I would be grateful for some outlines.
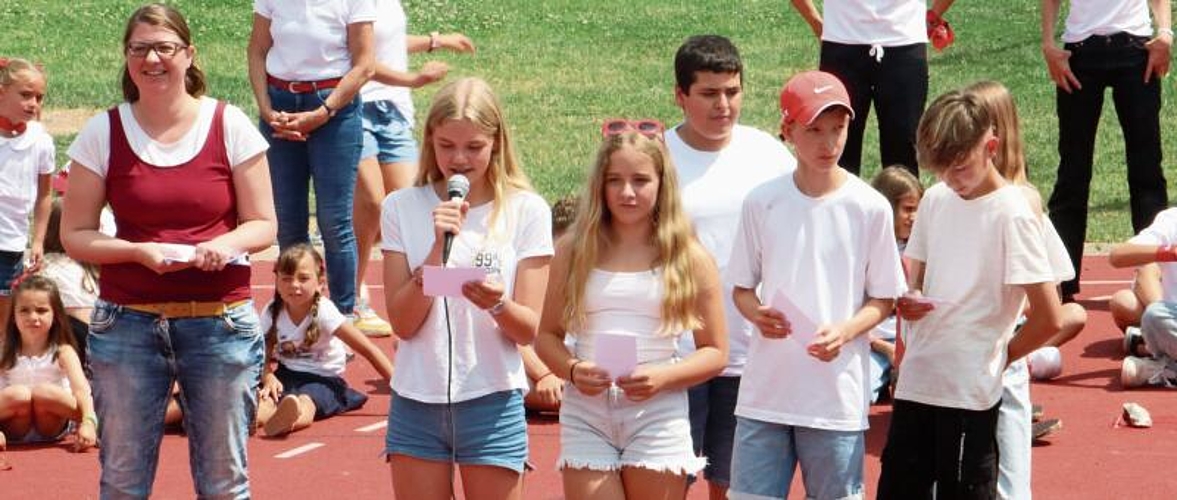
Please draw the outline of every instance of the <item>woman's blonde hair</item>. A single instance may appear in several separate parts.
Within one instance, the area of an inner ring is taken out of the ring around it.
[[[995,126],[995,133],[999,140],[994,162],[996,168],[1005,179],[1016,184],[1024,185],[1029,183],[1022,138],[1020,132],[1018,116],[1013,96],[1005,86],[995,81],[979,81],[965,88],[965,92],[977,96],[989,110]]]
[[[563,313],[563,322],[566,329],[573,331],[583,328],[586,320],[585,305],[586,288],[590,273],[596,267],[601,251],[610,245],[607,230],[612,218],[604,201],[605,179],[612,154],[625,147],[652,158],[659,180],[659,190],[651,221],[654,225],[653,242],[659,252],[655,267],[661,267],[664,293],[661,311],[662,323],[659,334],[668,335],[698,328],[703,322],[694,309],[699,286],[692,271],[692,262],[702,250],[695,241],[691,224],[681,206],[677,175],[662,141],[633,132],[606,137],[597,153],[596,160],[580,199],[578,214],[571,232],[572,257],[566,282],[569,291]]]
[[[516,160],[500,102],[487,83],[479,78],[468,77],[451,82],[439,90],[435,95],[425,122],[418,174],[415,184],[422,187],[445,178],[438,166],[433,144],[434,131],[446,122],[456,120],[468,120],[482,132],[493,138],[492,153],[486,177],[494,193],[493,207],[488,228],[493,227],[507,194],[514,191],[533,190],[531,183]]]

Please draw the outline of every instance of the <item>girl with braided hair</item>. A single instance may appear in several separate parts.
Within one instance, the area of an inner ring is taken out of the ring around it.
[[[390,380],[393,370],[392,362],[345,317],[321,292],[325,277],[324,259],[309,244],[298,244],[283,250],[275,265],[276,295],[262,312],[260,326],[265,333],[267,361],[259,396],[258,422],[263,428],[264,436],[275,437],[308,427],[314,421],[359,408],[367,401],[368,396],[349,387],[342,377],[346,362],[345,344],[370,362],[386,381]]]

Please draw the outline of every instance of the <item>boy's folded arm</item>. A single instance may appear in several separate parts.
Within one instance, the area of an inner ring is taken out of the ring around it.
[[[855,314],[841,325],[841,329],[845,334],[848,341],[870,331],[881,322],[889,316],[894,309],[895,299],[887,298],[877,298],[869,297]]]
[[[1060,331],[1062,327],[1062,310],[1055,283],[1047,282],[1021,285],[1026,294],[1029,304],[1030,313],[1020,332],[1012,338],[1007,347],[1008,362],[1013,362],[1023,357],[1044,344],[1047,340]]]
[[[1165,245],[1130,243],[1123,243],[1114,246],[1109,253],[1108,258],[1110,264],[1116,268],[1139,266],[1156,262],[1171,261],[1177,257],[1177,251],[1173,246]]]

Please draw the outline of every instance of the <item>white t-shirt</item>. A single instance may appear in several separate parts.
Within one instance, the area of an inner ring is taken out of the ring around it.
[[[716,261],[721,278],[725,274],[740,215],[740,208],[746,196],[759,185],[793,171],[796,166],[796,161],[785,146],[777,139],[757,129],[737,124],[733,129],[730,143],[719,151],[702,151],[692,148],[681,139],[676,127],[665,132],[665,140],[670,156],[678,174],[683,208],[691,219],[698,239]],[[723,297],[729,340],[729,360],[721,376],[740,376],[746,363],[749,340],[755,331],[755,327],[740,314],[732,299],[732,284],[725,280]],[[680,351],[684,357],[695,350],[693,335],[682,335],[680,339]]]
[[[377,15],[373,0],[254,0],[254,12],[271,21],[270,32],[273,43],[266,56],[266,70],[268,74],[287,81],[314,81],[342,77],[351,69],[351,54],[348,47],[348,25],[364,22],[375,22]]]
[[[1157,213],[1151,225],[1129,240],[1130,243],[1145,245],[1177,245],[1177,208],[1170,208]],[[1177,263],[1161,262],[1159,266],[1161,270],[1162,300],[1166,302],[1177,302]]]
[[[928,42],[925,16],[927,8],[925,0],[826,0],[822,7],[823,31],[821,40],[845,44],[860,45],[901,46]]]
[[[1001,377],[1007,363],[1007,345],[1025,301],[1025,292],[1020,285],[1055,282],[1056,274],[1052,269],[1043,229],[1043,219],[1035,213],[1019,186],[1007,185],[976,199],[964,200],[940,182],[928,189],[919,206],[919,214],[906,248],[906,257],[926,263],[922,294],[947,302],[938,306],[921,320],[907,323],[903,334],[906,347],[902,372],[897,385],[896,398],[944,407],[984,411],[1000,401],[1002,391]]]
[[[309,373],[325,377],[341,377],[345,371],[346,359],[346,350],[344,342],[334,335],[337,329],[348,320],[327,297],[319,297],[317,314],[313,319],[309,313],[298,325],[294,325],[285,307],[279,312],[276,331],[277,338],[276,359],[289,370]],[[268,332],[273,324],[272,301],[259,314],[261,332]],[[308,348],[302,346],[312,319],[316,321],[319,331],[319,336],[316,342]]]
[[[204,146],[211,128],[217,101],[208,97],[202,97],[199,115],[194,125],[177,141],[165,144],[153,140],[145,133],[136,120],[128,103],[119,104],[119,117],[130,147],[140,159],[157,167],[172,167],[184,164],[196,156]],[[104,112],[91,117],[68,150],[72,163],[80,164],[92,171],[101,178],[105,178],[108,169],[111,146],[111,127],[108,113]],[[226,104],[223,115],[225,148],[231,166],[236,167],[268,149],[268,143],[251,120],[237,107]]]
[[[464,225],[453,241],[449,262],[450,267],[481,267],[501,277],[506,288],[504,296],[512,297],[517,264],[527,258],[553,255],[550,208],[543,198],[532,192],[522,191],[506,195],[493,230],[489,230],[492,202],[469,208]],[[449,298],[448,302],[453,339],[453,374],[451,399],[455,402],[469,400],[496,392],[516,389],[527,390],[527,382],[516,344],[501,333],[492,316],[463,298]],[[445,403],[450,355],[447,351],[447,332],[442,298],[437,298],[415,336],[400,342],[396,354],[393,388],[400,396],[428,403]],[[431,211],[441,201],[430,185],[397,190],[383,201],[381,215],[382,251],[403,253],[411,270],[423,264],[434,242],[434,231]]]
[[[859,311],[867,297],[894,298],[905,292],[904,275],[896,247],[891,207],[885,198],[860,179],[847,173],[844,184],[821,198],[812,198],[799,192],[792,175],[766,183],[751,192],[744,203],[739,228],[728,269],[729,279],[739,287],[753,289],[760,285],[762,302],[769,304],[779,289],[818,325],[846,321]],[[769,339],[758,333],[753,335],[735,412],[737,416],[775,423],[831,430],[854,431],[866,429],[870,392],[869,374],[869,343],[867,335],[860,335],[842,347],[837,358],[827,363],[809,355],[801,338],[813,334],[797,332],[785,339]]]
[[[55,167],[55,147],[52,138],[39,122],[28,122],[25,133],[13,138],[0,137],[0,250],[11,252],[23,252],[28,244],[31,213],[36,199],[39,180],[39,176],[51,174]]]
[[[98,298],[98,287],[96,277],[88,277],[83,266],[63,253],[45,253],[41,274],[53,281],[57,285],[63,305],[66,309],[93,308]]]
[[[406,72],[408,70],[407,19],[400,0],[375,0],[378,16],[374,26],[376,61],[394,71]],[[373,79],[368,81],[361,89],[361,95],[364,102],[371,102],[383,100],[391,101],[402,115],[411,123],[414,115],[414,108],[409,87],[392,86],[378,82]]]
[[[1093,35],[1107,35],[1124,32],[1139,36],[1152,36],[1153,33],[1147,0],[1071,0],[1062,39],[1066,43],[1079,42]]]

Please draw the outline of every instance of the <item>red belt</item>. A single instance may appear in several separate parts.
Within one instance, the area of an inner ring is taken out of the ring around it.
[[[271,86],[293,93],[306,93],[335,88],[343,78],[335,78],[316,81],[288,81],[280,79],[267,74],[267,83]]]

